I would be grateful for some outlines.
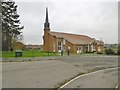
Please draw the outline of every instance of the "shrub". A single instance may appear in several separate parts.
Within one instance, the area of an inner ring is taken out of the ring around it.
[[[97,54],[102,54],[102,52],[97,52]]]
[[[115,54],[114,51],[115,50],[110,49],[106,49],[105,52],[106,54],[111,55]]]

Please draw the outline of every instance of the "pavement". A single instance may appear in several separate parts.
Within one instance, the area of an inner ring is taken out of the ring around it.
[[[72,78],[79,74],[86,73],[88,73],[96,71],[103,69],[115,67],[118,67],[118,57],[116,56],[101,56],[103,55],[93,56],[76,55],[73,55],[69,56],[55,56],[49,57],[37,58],[37,60],[19,62],[3,62],[2,65],[2,87],[5,88],[55,88],[60,86],[64,83],[68,81]],[[100,75],[96,73],[95,75],[92,75],[92,77],[97,76],[96,80],[101,80],[100,76],[105,75],[104,77],[111,76],[111,72],[109,76],[109,74],[103,74],[103,72],[100,72]],[[117,75],[113,76],[114,80],[111,82],[113,82],[112,86],[114,87],[114,85],[118,83],[114,82],[116,81]],[[91,76],[87,77],[86,78],[86,82],[91,79]],[[116,71],[112,73],[114,73],[118,73]],[[89,86],[90,85],[86,86],[89,87]],[[97,86],[98,85],[94,86],[97,87]],[[89,82],[90,84],[90,81]],[[102,84],[102,81],[101,82]]]

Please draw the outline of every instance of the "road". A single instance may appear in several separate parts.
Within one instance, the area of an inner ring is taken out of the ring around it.
[[[108,68],[110,69],[96,71],[91,73],[82,75],[77,77],[61,87],[62,88],[115,88],[118,82],[118,68]]]
[[[65,58],[61,57],[56,58],[60,61],[67,63],[69,63],[69,64],[79,68],[88,72],[92,72],[98,70],[105,69],[106,68],[117,67],[118,65],[118,56],[110,56],[100,55],[94,56],[90,55],[86,56],[85,55],[81,55],[79,56],[75,55],[73,56],[69,56],[71,57],[67,56],[63,57]]]
[[[48,61],[44,61],[28,62],[21,62],[7,63],[3,63],[3,82],[2,84],[3,88],[47,88],[45,87],[49,88],[53,88],[56,87],[58,83],[70,78],[80,72],[82,72],[83,71],[79,69],[66,63],[60,62],[62,61],[49,60]]]
[[[61,84],[69,80],[75,76],[75,75],[83,73],[88,73],[99,70],[107,68],[116,67],[118,66],[118,57],[116,56],[92,56],[74,55],[72,56],[58,56],[50,57],[51,59],[53,58],[56,60],[49,60],[46,58],[41,59],[41,61],[36,61],[18,62],[6,62],[2,64],[2,84],[3,88],[53,88],[61,86]],[[114,82],[113,86],[118,83]],[[106,78],[108,75],[109,74],[105,74]],[[88,76],[87,80],[91,79]],[[99,76],[97,73],[95,76]],[[117,76],[114,77],[117,78]],[[116,71],[115,73],[117,73]]]

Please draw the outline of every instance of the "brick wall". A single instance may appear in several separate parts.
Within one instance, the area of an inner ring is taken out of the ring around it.
[[[70,53],[76,53],[76,49],[77,51],[76,46],[77,45],[70,43],[72,42],[70,42],[66,40],[66,46],[65,44],[66,48],[66,51],[68,51],[68,47],[70,47],[70,51],[69,49]]]
[[[54,52],[58,52],[58,41],[61,39],[59,38],[58,38],[49,34],[49,30],[44,30],[43,43],[43,50],[46,51]],[[67,52],[68,50],[68,46],[71,47],[69,51],[70,51],[70,53],[77,53],[77,46],[81,46],[82,48],[82,52],[85,52],[86,47],[88,47],[88,44],[83,44],[77,45],[70,42],[66,40],[64,41],[66,41],[64,45],[66,51],[64,52]],[[87,52],[92,52],[91,47],[92,43],[95,47],[97,53],[98,52],[98,48],[101,48],[103,51],[103,45],[101,46],[94,41],[90,44],[89,45],[89,51]]]
[[[44,31],[43,42],[43,50],[49,52],[47,51],[53,52],[57,52],[57,38],[49,34],[49,31]]]

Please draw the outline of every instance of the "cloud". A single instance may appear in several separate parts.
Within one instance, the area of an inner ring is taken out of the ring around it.
[[[103,38],[103,40],[108,42],[111,43],[116,43],[118,40],[118,3],[116,2],[78,2],[71,0],[70,1],[72,2],[68,2],[67,0],[64,0],[67,2],[57,2],[53,1],[49,2],[16,2],[16,3],[18,6],[18,12],[20,15],[20,19],[22,23],[25,27],[23,31],[24,38],[24,42],[26,43],[33,44],[42,44],[43,29],[43,25],[45,20],[45,8],[47,5],[49,12],[49,18],[51,29],[52,31],[67,32],[81,34],[87,35],[93,37],[97,39]]]

